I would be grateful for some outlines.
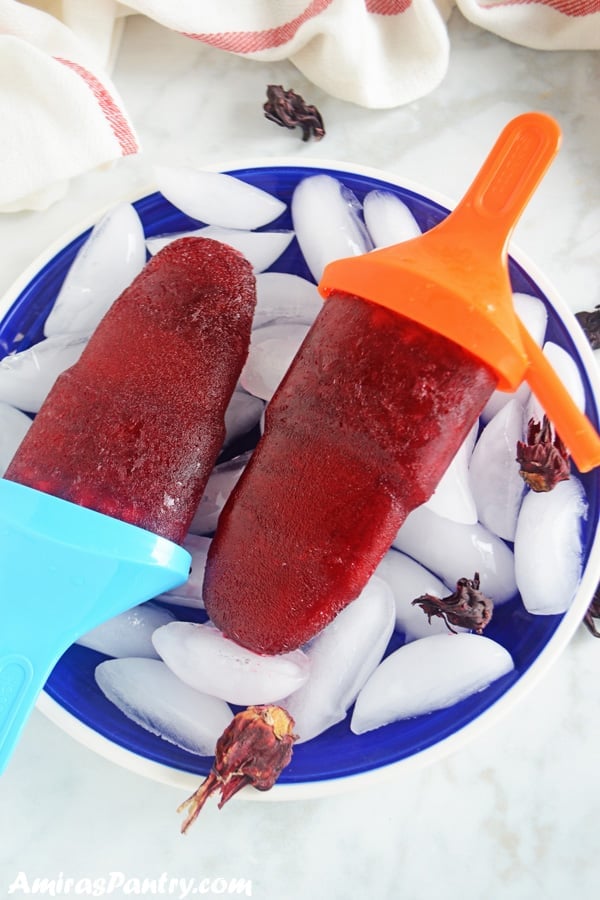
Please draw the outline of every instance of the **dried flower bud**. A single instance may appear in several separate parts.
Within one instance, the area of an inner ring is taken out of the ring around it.
[[[445,598],[439,598],[427,593],[412,601],[412,605],[419,605],[427,615],[430,623],[433,616],[441,617],[450,631],[456,633],[451,625],[468,628],[480,635],[491,619],[493,611],[493,601],[480,591],[480,582],[479,573],[475,572],[473,580],[461,578],[457,583],[455,592]]]
[[[585,615],[583,621],[590,632],[594,637],[600,638],[600,633],[593,619],[600,619],[600,583],[596,590],[595,594]]]
[[[284,90],[281,85],[267,85],[267,100],[263,106],[265,117],[279,125],[291,129],[297,126],[302,129],[302,140],[306,142],[311,136],[316,140],[320,140],[325,134],[324,123],[321,115],[316,107],[305,103],[304,98],[292,90]]]
[[[575,314],[577,319],[585,334],[593,350],[600,349],[600,304],[592,311],[581,311]]]
[[[251,785],[262,791],[269,790],[275,783],[281,772],[292,758],[292,746],[297,737],[293,732],[294,721],[282,707],[274,705],[251,706],[236,714],[217,742],[214,762],[210,773],[197,790],[177,808],[178,813],[188,809],[188,814],[181,828],[182,834],[187,831],[212,793],[220,790],[221,798],[218,804],[219,809],[244,786]]]
[[[570,460],[568,451],[559,436],[552,434],[552,427],[546,415],[544,415],[542,424],[531,418],[528,423],[527,442],[518,441],[516,460],[520,466],[520,475],[532,490],[538,492],[543,492],[551,490],[561,481],[568,480],[570,476]]]

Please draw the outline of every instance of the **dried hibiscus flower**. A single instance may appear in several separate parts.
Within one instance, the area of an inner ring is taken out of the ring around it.
[[[291,90],[286,90],[280,85],[267,85],[267,100],[263,106],[265,117],[283,127],[292,129],[298,126],[302,131],[302,140],[306,142],[312,137],[316,140],[320,140],[325,134],[324,123],[321,115],[315,106],[306,104],[302,96]]]
[[[600,305],[591,311],[579,311],[575,315],[593,350],[600,349]]]
[[[585,625],[593,636],[600,638],[600,633],[593,619],[600,619],[600,584],[599,584],[589,607],[583,619]]]
[[[545,414],[541,424],[532,418],[528,423],[527,442],[518,441],[516,459],[520,466],[520,474],[531,489],[537,492],[545,492],[551,490],[561,481],[568,480],[570,476],[570,459],[568,451],[560,438],[556,433],[553,437],[552,426]]]
[[[219,809],[244,786],[251,785],[262,791],[269,790],[273,786],[283,769],[291,760],[293,743],[298,737],[293,733],[294,721],[282,707],[274,705],[259,705],[250,707],[236,714],[217,742],[214,762],[210,773],[197,790],[177,808],[178,813],[188,809],[188,814],[180,829],[184,834],[197,817],[209,796],[219,790],[222,797],[218,804]]]
[[[493,601],[480,591],[480,574],[476,572],[473,579],[461,578],[457,583],[455,592],[444,599],[430,594],[425,594],[412,601],[412,605],[419,605],[427,615],[430,623],[433,616],[441,617],[450,631],[456,633],[451,625],[468,628],[480,635],[492,619],[493,607]]]

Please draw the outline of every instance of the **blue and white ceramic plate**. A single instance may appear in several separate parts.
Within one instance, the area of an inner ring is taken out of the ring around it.
[[[590,508],[584,526],[584,566],[582,580],[571,607],[565,615],[529,616],[518,597],[497,608],[486,634],[510,650],[516,668],[483,691],[446,709],[387,726],[360,736],[351,733],[348,718],[313,740],[297,746],[292,761],[270,793],[243,791],[245,797],[269,800],[301,798],[326,794],[434,761],[459,748],[513,706],[541,678],[568,643],[586,611],[600,577],[600,471],[581,476]],[[104,756],[138,773],[191,791],[208,772],[213,759],[194,756],[139,728],[105,698],[94,682],[94,668],[104,657],[93,651],[74,644],[56,666],[39,701],[39,708],[68,733]],[[289,205],[295,185],[306,176],[326,172],[341,180],[361,200],[370,189],[392,190],[407,204],[423,230],[429,229],[447,214],[448,204],[423,190],[371,169],[332,163],[293,164],[288,161],[254,163],[220,169],[281,198],[289,208],[263,230],[292,229]],[[0,304],[0,352],[3,356],[17,346],[21,350],[43,338],[43,324],[68,269],[98,216],[87,229],[56,247],[29,269]],[[587,414],[598,429],[600,418],[600,385],[594,356],[571,311],[524,256],[515,250],[509,262],[513,290],[541,298],[548,311],[547,339],[564,347],[576,361],[585,389]],[[158,193],[151,193],[133,202],[148,237],[198,228],[200,223],[185,216]],[[295,238],[270,269],[311,278]]]

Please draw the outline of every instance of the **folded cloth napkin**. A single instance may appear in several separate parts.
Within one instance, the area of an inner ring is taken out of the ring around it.
[[[443,79],[448,66],[449,43],[446,25],[454,0],[230,0],[226,3],[200,3],[195,0],[129,0],[127,6],[113,0],[29,0],[0,0],[0,117],[4,127],[0,159],[0,211],[45,208],[62,193],[70,177],[140,150],[135,130],[110,75],[124,18],[133,13],[144,14],[163,26],[228,52],[263,61],[289,59],[308,79],[333,96],[367,107],[384,108],[404,104],[430,93]],[[455,0],[463,16],[509,40],[538,49],[600,49],[600,0]]]

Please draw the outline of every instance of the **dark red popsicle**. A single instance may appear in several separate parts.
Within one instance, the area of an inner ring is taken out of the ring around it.
[[[204,586],[204,601],[211,620],[231,638],[254,651],[272,654],[295,649],[309,640],[361,592],[409,512],[428,499],[494,389],[497,380],[492,370],[457,344],[423,326],[374,303],[346,294],[339,294],[328,299],[266,411],[265,433],[221,515],[208,557]]]
[[[179,543],[183,540],[224,439],[224,413],[246,358],[256,297],[252,266],[240,253],[227,245],[204,238],[184,238],[173,242],[152,258],[135,280],[114,303],[93,334],[79,361],[59,377],[5,474],[6,478],[134,524]]]

